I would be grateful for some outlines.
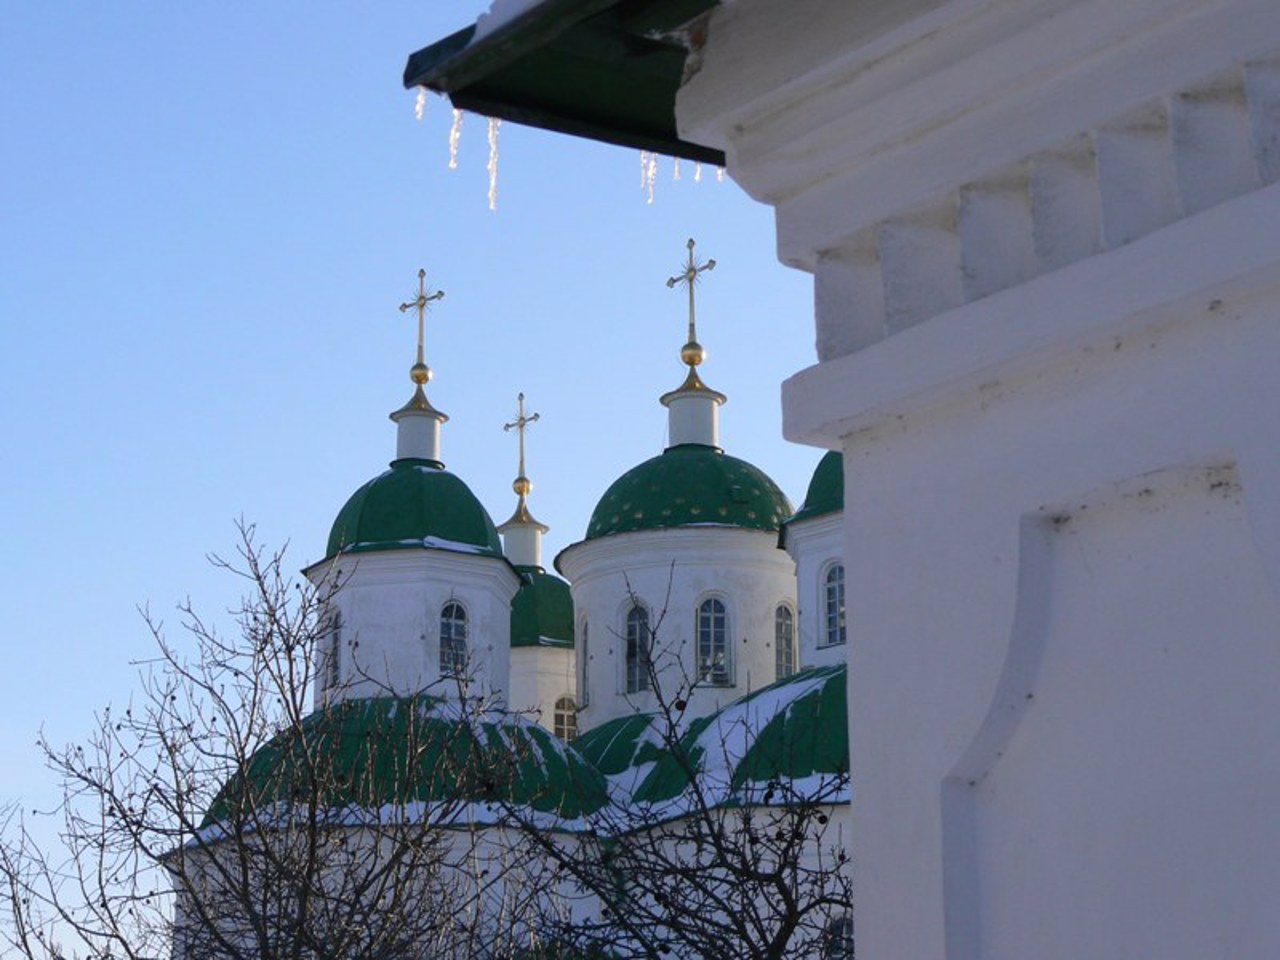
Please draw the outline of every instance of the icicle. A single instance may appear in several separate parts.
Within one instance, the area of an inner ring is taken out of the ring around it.
[[[718,167],[716,177],[718,182],[722,182],[725,175],[725,171],[724,167]]]
[[[463,118],[463,114],[461,110],[454,108],[452,125],[449,137],[449,162],[448,166],[451,170],[457,168],[458,147],[460,138]]]
[[[640,150],[640,185],[643,192],[647,187],[648,183],[649,151],[645,150]]]
[[[427,96],[428,92],[427,87],[419,85],[417,89],[417,97],[415,105],[415,117],[419,122],[423,119],[427,102]]]
[[[678,181],[682,179],[681,172],[680,160],[678,157],[673,159],[673,180]]]
[[[489,178],[488,205],[490,211],[496,210],[497,190],[498,155],[498,141],[499,129],[502,121],[497,118],[488,118],[488,134],[489,156],[487,167]]]
[[[694,182],[701,182],[702,176],[702,166],[700,162],[695,162],[694,175]]]
[[[646,172],[647,204],[652,205],[654,201],[654,190],[657,174],[657,170],[658,166],[656,153],[650,152],[648,165]]]

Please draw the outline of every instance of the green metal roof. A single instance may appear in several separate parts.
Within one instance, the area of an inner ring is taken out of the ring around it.
[[[720,165],[724,164],[724,152],[679,138],[673,110],[688,53],[681,29],[717,4],[718,0],[544,0],[477,41],[475,26],[465,28],[410,55],[404,74],[405,87],[423,86],[448,95],[455,107],[528,125]]]
[[[462,720],[457,706],[437,697],[422,695],[410,698],[383,697],[346,700],[308,715],[298,727],[284,730],[251,756],[243,773],[224,786],[207,813],[203,825],[244,822],[254,813],[297,804],[331,811],[395,809],[418,803],[506,801],[572,820],[607,804],[606,784],[598,772],[544,728],[513,717]]]
[[[691,724],[679,742],[679,754],[666,750],[636,789],[632,799],[642,803],[663,803],[680,797],[690,786],[690,768],[700,771],[702,788],[714,793],[713,802],[781,802],[801,796],[821,796],[832,802],[847,799],[849,760],[845,665],[804,670],[744,697]]]
[[[388,470],[359,488],[342,508],[332,526],[327,545],[326,558],[342,553],[429,547],[499,557],[504,556],[492,518],[463,481],[431,460],[401,459],[393,462]]]
[[[799,521],[842,511],[844,507],[844,483],[843,456],[840,451],[830,451],[821,458],[809,484],[805,499],[799,511],[789,519],[788,523]]]
[[[517,567],[522,583],[511,603],[511,647],[555,646],[572,648],[574,644],[574,612],[569,586],[564,580],[537,567]]]
[[[714,447],[692,444],[678,445],[628,471],[608,488],[591,516],[585,540],[627,532],[694,525],[715,524],[775,532],[793,511],[787,497],[763,471]]]
[[[573,747],[605,776],[613,776],[640,765],[657,760],[661,755],[661,741],[656,731],[656,714],[640,713],[615,718],[580,734],[573,742]]]

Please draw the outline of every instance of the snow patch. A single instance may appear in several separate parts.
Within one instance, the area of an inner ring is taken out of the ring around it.
[[[471,43],[475,43],[510,23],[527,12],[542,4],[545,0],[493,0],[488,11],[477,18],[474,34]]]

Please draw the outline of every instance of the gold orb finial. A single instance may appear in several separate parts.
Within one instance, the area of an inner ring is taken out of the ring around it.
[[[705,360],[706,352],[702,345],[695,341],[690,341],[684,345],[681,351],[681,360],[687,365],[691,367],[695,367],[701,364]]]
[[[531,482],[527,477],[521,476],[513,480],[512,489],[519,497],[527,497],[530,493],[533,487]]]
[[[424,386],[430,381],[432,374],[431,369],[425,363],[419,362],[411,366],[410,375],[411,381],[420,386]]]

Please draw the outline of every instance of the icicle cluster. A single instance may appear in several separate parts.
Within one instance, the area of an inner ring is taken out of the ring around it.
[[[462,127],[463,113],[460,109],[453,108],[453,119],[448,141],[449,147],[449,159],[448,168],[452,170],[457,169],[458,150]]]
[[[497,210],[497,180],[499,156],[499,132],[502,121],[497,118],[486,118],[489,153],[487,165],[488,179],[488,206],[491,211]],[[655,190],[658,173],[659,156],[655,151],[641,150],[640,155],[640,185],[645,194],[647,204],[652,205],[655,200]],[[463,111],[454,107],[452,111],[452,122],[448,140],[448,169],[453,170],[458,168],[458,154],[463,122]],[[429,90],[421,85],[417,90],[415,115],[418,120],[423,119]],[[684,179],[681,159],[672,157],[672,180],[677,181]],[[703,177],[702,163],[694,161],[693,182],[700,183]],[[716,174],[717,182],[722,182],[725,175],[724,167],[717,167]]]
[[[490,211],[496,211],[497,189],[498,155],[498,138],[501,120],[497,118],[488,118],[488,138],[489,154],[487,169],[489,177],[488,206]]]
[[[647,204],[654,204],[655,185],[658,173],[658,160],[659,156],[656,152],[645,150],[640,150],[640,188],[645,192]],[[678,181],[683,179],[681,161],[679,157],[673,158],[672,179]],[[701,162],[694,161],[693,179],[695,183],[701,183],[703,174]],[[718,182],[723,182],[725,172],[724,167],[717,167],[716,177]]]

